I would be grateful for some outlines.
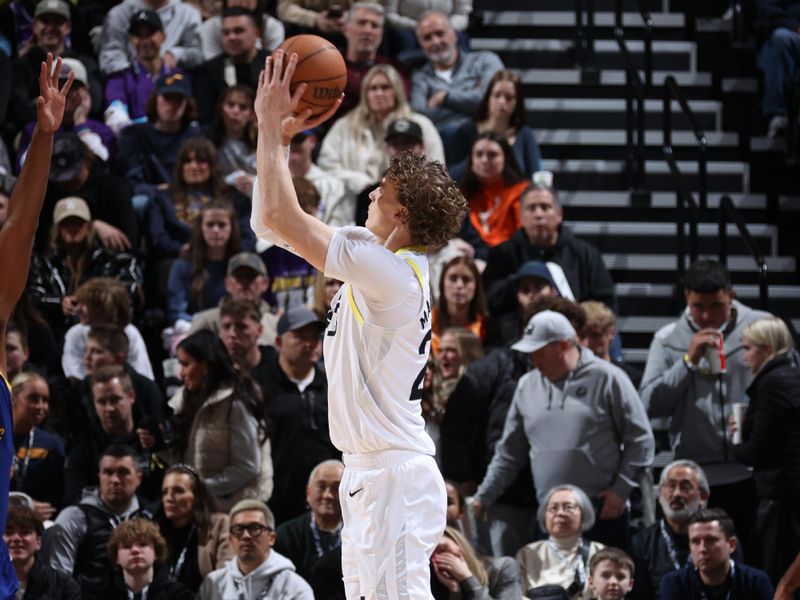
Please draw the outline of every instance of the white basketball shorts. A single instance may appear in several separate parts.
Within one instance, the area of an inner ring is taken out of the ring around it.
[[[446,494],[443,479],[433,457],[409,451],[391,450],[367,455],[345,455],[343,459],[346,467],[339,489],[343,515],[342,548],[343,581],[348,600],[416,600],[431,599],[429,560],[444,530],[446,523]]]

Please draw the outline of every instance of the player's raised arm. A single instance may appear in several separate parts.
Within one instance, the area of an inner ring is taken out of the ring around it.
[[[291,79],[297,63],[297,55],[293,53],[289,58],[284,72],[283,65],[288,59],[282,50],[278,50],[266,59],[265,67],[260,76],[255,108],[258,121],[257,170],[259,193],[254,197],[252,221],[255,229],[265,226],[290,245],[306,260],[320,271],[324,271],[327,249],[333,233],[332,229],[317,219],[305,213],[299,205],[287,163],[284,149],[296,133],[316,126],[328,119],[338,108],[340,102],[334,103],[328,111],[319,117],[311,118],[311,111],[307,110],[295,116],[294,112],[305,88],[305,84],[300,85],[292,96],[290,92]]]
[[[53,56],[48,53],[46,61],[42,63],[39,78],[41,95],[36,100],[37,118],[26,160],[9,201],[7,219],[0,232],[0,273],[2,277],[0,288],[0,326],[3,330],[26,284],[33,241],[45,195],[52,151],[53,134],[61,125],[67,94],[74,78],[74,73],[70,73],[69,79],[59,91],[58,84],[61,67],[61,58],[57,59],[53,70]],[[5,372],[5,347],[0,349],[0,367]]]

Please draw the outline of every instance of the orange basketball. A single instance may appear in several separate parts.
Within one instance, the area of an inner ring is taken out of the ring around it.
[[[298,56],[298,63],[291,84],[292,93],[301,82],[309,84],[298,104],[298,113],[310,107],[313,115],[318,115],[326,111],[341,95],[346,85],[347,71],[343,57],[333,44],[324,38],[314,35],[298,35],[286,39],[279,47],[289,55],[295,52]]]

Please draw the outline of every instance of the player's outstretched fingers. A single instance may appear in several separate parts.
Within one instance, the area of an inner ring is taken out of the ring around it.
[[[283,50],[279,49],[272,54],[272,71],[270,79],[270,86],[275,87],[280,86],[281,82],[281,72],[283,69],[284,54]]]
[[[288,62],[285,69],[283,73],[282,85],[288,90],[295,72],[298,61],[298,57],[297,53],[292,52],[288,58]]]
[[[296,90],[292,96],[292,112],[294,112],[298,106],[299,102],[307,88],[307,83],[303,82],[297,86]],[[311,111],[310,109],[306,109],[310,115]],[[307,116],[301,120],[305,120],[309,117]]]

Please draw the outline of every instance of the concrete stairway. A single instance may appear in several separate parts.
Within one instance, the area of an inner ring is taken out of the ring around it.
[[[625,74],[623,57],[613,36],[614,0],[596,0],[594,51],[601,78],[598,84],[583,84],[572,56],[575,32],[574,0],[475,0],[475,10],[482,14],[482,25],[472,32],[472,49],[495,51],[508,67],[519,72],[523,81],[528,122],[535,130],[542,150],[545,168],[555,172],[567,223],[577,235],[598,247],[617,284],[620,314],[619,324],[627,359],[642,364],[654,330],[674,318],[682,307],[676,296],[676,187],[662,155],[661,101],[664,78],[674,75],[708,139],[708,211],[699,229],[700,255],[715,257],[717,250],[716,209],[723,194],[729,194],[749,226],[751,234],[768,262],[770,277],[770,309],[794,319],[795,328],[800,329],[800,289],[795,256],[781,255],[781,229],[776,210],[777,196],[763,185],[753,187],[751,177],[752,148],[777,151],[762,138],[742,136],[743,123],[752,117],[757,84],[754,71],[720,69],[708,54],[728,52],[719,19],[690,17],[670,6],[674,0],[646,0],[653,19],[653,87],[646,92],[646,188],[653,192],[651,206],[632,206],[626,187],[623,165],[627,151],[625,131]],[[757,276],[754,262],[733,226],[728,226],[730,265],[739,298],[751,305],[758,306]],[[694,157],[695,139],[687,121],[673,101],[673,150],[689,189],[697,190],[697,164]],[[636,62],[643,65],[642,19],[638,12],[625,12],[623,20],[630,54]],[[780,206],[800,204],[787,201]]]

